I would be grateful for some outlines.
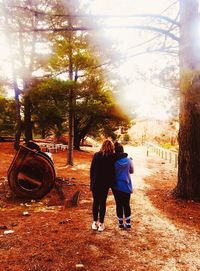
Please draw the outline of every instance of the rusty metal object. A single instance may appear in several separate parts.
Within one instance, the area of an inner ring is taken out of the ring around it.
[[[53,187],[55,183],[55,179],[56,175],[53,163],[49,157],[42,152],[38,152],[24,146],[20,146],[20,148],[16,154],[9,168],[8,173],[8,180],[10,188],[17,197],[29,199],[37,199],[41,198],[47,194]]]

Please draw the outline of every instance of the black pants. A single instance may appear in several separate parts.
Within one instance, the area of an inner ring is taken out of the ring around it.
[[[93,199],[93,219],[94,221],[98,221],[98,217],[101,224],[102,222],[103,224],[105,215],[106,209],[106,202],[108,194],[109,188],[108,189],[97,191],[92,191]]]
[[[122,219],[124,214],[125,218],[129,218],[131,216],[130,199],[131,194],[116,190],[113,189],[113,192],[116,203],[116,209],[117,217]]]

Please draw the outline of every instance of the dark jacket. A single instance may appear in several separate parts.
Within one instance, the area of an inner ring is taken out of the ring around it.
[[[121,153],[115,154],[117,153],[103,155],[101,152],[96,152],[93,157],[90,169],[90,189],[91,191],[98,190],[103,190],[107,189],[111,187],[115,184],[115,167],[114,167],[116,160],[124,157],[128,157],[126,153]]]

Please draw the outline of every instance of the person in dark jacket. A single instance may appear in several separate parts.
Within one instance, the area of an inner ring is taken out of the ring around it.
[[[124,158],[121,158],[115,162],[115,175],[116,181],[113,187],[113,193],[115,198],[116,204],[116,211],[118,219],[119,224],[119,228],[121,229],[125,228],[126,229],[130,229],[131,227],[131,215],[130,200],[131,194],[133,191],[131,178],[130,173],[134,173],[134,169],[132,159],[127,157],[122,157]],[[116,146],[115,144],[115,150],[116,154],[119,153],[124,153],[124,150],[122,145],[121,144],[117,144]],[[123,221],[123,220],[125,217],[125,225]]]
[[[117,159],[121,157],[126,157],[128,154],[114,154],[114,145],[111,140],[106,139],[103,143],[99,152],[95,153],[93,157],[90,169],[90,190],[92,191],[93,199],[93,204],[92,208],[93,214],[93,218],[92,229],[95,230],[102,231],[105,229],[104,220],[106,209],[106,202],[108,194],[109,188],[113,187],[115,180],[115,170],[114,166]],[[99,224],[98,222],[99,219]]]

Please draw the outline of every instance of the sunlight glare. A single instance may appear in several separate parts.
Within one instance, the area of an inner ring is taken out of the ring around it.
[[[10,62],[8,61],[10,57],[9,54],[9,48],[5,42],[5,41],[2,37],[0,40],[0,46],[1,62],[1,69],[0,67],[1,73],[1,77],[7,77],[10,73],[11,75],[11,69]]]
[[[144,117],[148,117],[164,119],[169,118],[169,106],[163,105],[162,100],[167,100],[168,91],[160,86],[161,87],[156,87],[150,82],[137,78],[138,74],[138,68],[143,71],[144,75],[154,68],[158,74],[165,67],[167,60],[166,56],[162,56],[157,54],[140,54],[145,50],[140,46],[136,46],[151,37],[152,37],[152,33],[146,32],[142,37],[141,31],[130,29],[121,28],[117,29],[108,28],[103,30],[99,33],[99,37],[95,35],[94,38],[100,39],[102,50],[106,50],[109,47],[117,48],[118,54],[114,53],[115,60],[113,61],[121,63],[118,66],[116,63],[115,73],[121,77],[123,81],[127,81],[126,85],[122,87],[117,97],[120,102],[125,108],[132,107],[134,111],[134,105],[137,104],[137,114]],[[94,0],[90,5],[90,12],[94,15],[121,15],[126,16],[136,14],[149,14],[147,13],[160,14],[171,2],[168,0],[152,0],[150,5],[148,0],[128,0],[124,1],[114,0]],[[102,19],[102,23],[109,26],[118,25],[133,25],[138,23],[137,18],[127,17],[120,18],[114,17]]]

